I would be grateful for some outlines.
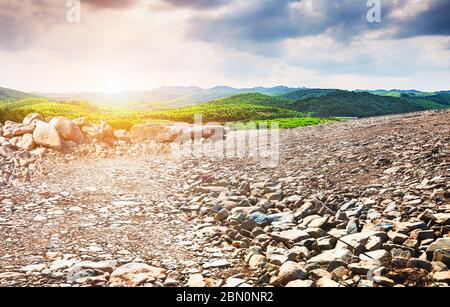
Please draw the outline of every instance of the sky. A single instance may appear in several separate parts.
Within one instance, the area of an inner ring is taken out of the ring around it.
[[[369,22],[366,13],[375,6],[365,0],[80,0],[0,0],[0,86],[26,91],[55,92],[147,90],[160,86],[175,85],[210,87],[221,85],[240,87],[286,85],[296,87],[339,88],[346,89],[417,89],[430,91],[450,89],[450,0],[381,0],[380,22]],[[70,23],[79,12],[80,19]]]

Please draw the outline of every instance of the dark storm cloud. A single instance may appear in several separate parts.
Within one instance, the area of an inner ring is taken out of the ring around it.
[[[398,23],[398,31],[396,36],[399,38],[405,38],[426,35],[441,35],[446,36],[450,35],[450,0],[430,0],[430,8],[401,22]]]
[[[335,1],[323,0],[306,1],[298,0],[252,0],[244,11],[238,5],[235,11],[231,11],[227,14],[217,17],[205,17],[195,24],[192,34],[195,37],[207,40],[219,40],[223,37],[229,40],[225,43],[235,40],[241,40],[257,42],[266,42],[318,34],[331,30],[342,39],[347,39],[369,28],[376,26],[367,22],[366,15],[368,9],[365,1],[357,0],[339,0]],[[390,10],[391,5],[384,6],[385,13]]]
[[[191,35],[196,38],[226,43],[233,42],[237,43],[244,41],[267,41],[280,39],[297,35],[297,29],[287,17],[288,13],[286,4],[290,2],[285,0],[272,0],[268,1],[251,1],[249,6],[244,10],[235,9],[224,15],[216,17],[205,16],[203,17],[197,17],[193,24]]]
[[[448,17],[450,10],[450,0],[428,0],[428,9],[404,19],[393,17],[392,12],[410,6],[420,5],[420,3],[412,0],[382,0],[382,21],[378,23],[369,23],[366,18],[368,10],[367,1],[359,0],[262,0],[250,0],[246,6],[239,6],[236,0],[233,9],[224,14],[217,16],[195,17],[192,22],[193,26],[190,33],[191,37],[202,40],[218,42],[237,47],[247,47],[249,43],[261,44],[295,38],[326,33],[337,41],[345,43],[354,39],[360,35],[372,30],[391,30],[388,38],[401,38],[425,35],[450,35],[450,21]]]
[[[360,35],[372,30],[387,30],[384,38],[400,39],[426,35],[450,35],[450,0],[382,0],[382,23],[369,23],[366,19],[367,9],[366,0],[196,0],[160,0],[155,2],[163,5],[165,9],[190,9],[194,12],[189,23],[188,38],[211,42],[216,42],[226,46],[245,49],[254,52],[259,52],[273,57],[280,53],[279,46],[275,43],[288,39],[323,34],[325,33],[337,42],[344,43],[352,41]],[[32,44],[49,29],[57,27],[66,22],[65,17],[67,10],[66,1],[58,0],[0,0],[0,49],[14,50],[24,48]],[[104,9],[122,10],[140,5],[145,9],[143,0],[81,0],[82,9],[90,9],[100,12]],[[401,18],[391,13],[407,7],[423,5],[427,4],[427,9]],[[226,6],[226,10],[215,10]],[[184,27],[187,21],[182,20]]]

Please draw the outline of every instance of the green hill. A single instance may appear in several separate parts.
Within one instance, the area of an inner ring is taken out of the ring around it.
[[[238,94],[224,98],[210,101],[209,104],[222,104],[226,105],[235,104],[246,104],[268,106],[282,106],[290,103],[293,100],[268,95],[259,93],[245,93],[243,94]]]
[[[26,99],[14,100],[0,100],[0,122],[4,122],[9,119],[20,123],[27,114],[36,112],[41,114],[46,117],[49,116],[55,116],[62,115],[71,118],[75,118],[84,116],[93,119],[97,118],[96,113],[103,111],[99,108],[86,102],[70,101],[51,101],[46,98],[24,98]]]
[[[285,93],[277,96],[280,98],[282,98],[294,100],[299,100],[311,98],[324,96],[332,92],[337,91],[334,89],[313,89],[303,88],[305,89],[300,89],[298,90]]]
[[[406,95],[414,97],[418,97],[429,96],[433,94],[434,93],[428,92],[424,92],[416,90],[403,90],[394,89],[390,90],[358,90],[355,92],[367,92],[373,94],[385,96],[400,97],[403,95]]]
[[[19,91],[5,88],[0,87],[0,100],[4,100],[21,99],[31,97],[37,97],[35,95]]]
[[[41,93],[41,97],[47,97],[52,99],[67,100],[88,101],[93,103],[118,107],[131,107],[134,105],[141,109],[154,109],[155,102],[168,107],[178,107],[202,103],[217,99],[228,97],[236,94],[251,93],[259,93],[274,96],[297,90],[297,88],[290,88],[285,86],[267,87],[241,88],[236,88],[225,86],[218,86],[211,88],[205,89],[193,86],[162,86],[149,91],[124,91],[119,93],[85,92],[59,93]]]
[[[202,114],[203,120],[205,122],[211,121],[222,122],[248,120],[284,118],[304,117],[304,114],[295,110],[270,105],[260,100],[258,101],[248,101],[245,99],[241,102],[234,102],[224,99],[224,101],[214,101],[207,103],[179,108],[160,112],[151,112],[146,114],[144,118],[151,119],[165,119],[173,121],[192,122],[195,114]]]
[[[127,129],[137,123],[158,120],[193,122],[195,114],[202,114],[204,122],[216,121],[221,122],[277,119],[286,127],[323,122],[307,119],[311,116],[319,118],[348,117],[366,117],[411,112],[432,109],[450,108],[450,93],[444,92],[439,92],[428,95],[417,95],[410,93],[401,93],[400,97],[371,94],[367,92],[353,92],[338,90],[330,90],[326,94],[322,91],[313,90],[308,93],[316,96],[298,100],[294,100],[278,96],[272,96],[259,93],[251,93],[239,94],[205,103],[182,107],[168,106],[154,103],[151,109],[139,109],[134,105],[129,105],[121,108],[117,107],[109,107],[71,100],[64,101],[45,98],[6,99],[0,100],[0,123],[7,120],[20,121],[29,113],[37,112],[45,116],[61,115],[70,118],[85,117],[94,122],[104,119],[116,129]],[[292,120],[298,118],[302,120]]]
[[[318,97],[301,100],[282,106],[306,113],[310,113],[315,116],[322,117],[365,117],[404,113],[424,110],[445,108],[450,107],[446,104],[449,101],[445,95],[438,98],[432,98],[435,96],[413,97],[397,97],[376,95],[365,92],[353,92],[337,90],[326,95]]]
[[[303,113],[290,109],[278,107],[277,104],[285,103],[289,101],[260,94],[247,94],[243,96],[240,95],[196,105],[169,109],[161,111],[151,110],[132,110],[128,108],[110,108],[102,106],[96,106],[86,102],[72,101],[53,101],[46,98],[30,98],[13,101],[5,101],[0,104],[0,123],[9,120],[20,122],[27,114],[35,112],[42,114],[44,117],[60,115],[73,119],[79,117],[85,117],[94,122],[104,119],[116,129],[129,129],[133,124],[156,120],[163,120],[189,122],[193,122],[195,114],[202,114],[203,122],[215,121],[220,122],[248,120],[284,118],[296,118],[306,116]]]

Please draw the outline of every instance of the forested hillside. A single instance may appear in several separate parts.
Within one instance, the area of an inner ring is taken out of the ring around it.
[[[365,117],[404,113],[432,109],[437,109],[448,108],[450,100],[448,95],[418,96],[420,97],[402,95],[398,97],[374,95],[366,92],[353,92],[336,90],[323,96],[291,102],[283,106],[305,113],[310,113],[315,116],[322,117]]]
[[[11,90],[2,89],[1,93],[9,98],[0,99],[0,122],[8,120],[20,121],[29,113],[36,112],[46,116],[62,115],[70,118],[85,117],[93,121],[105,118],[113,127],[127,129],[137,123],[155,120],[163,120],[193,122],[195,114],[201,114],[204,121],[216,121],[220,122],[235,121],[262,120],[282,118],[299,118],[312,117],[323,118],[346,117],[365,117],[404,113],[432,109],[439,109],[450,108],[450,94],[446,92],[429,93],[401,92],[399,96],[374,94],[366,92],[356,92],[326,89],[303,89],[280,95],[268,95],[260,93],[242,93],[204,103],[185,106],[181,103],[177,106],[158,102],[151,102],[144,104],[130,103],[121,107],[96,104],[74,100],[61,100],[45,98],[29,98],[17,99],[28,94]],[[281,91],[285,88],[272,88]],[[289,121],[288,126],[295,121]]]
[[[19,91],[11,89],[0,87],[0,100],[19,99],[30,97],[36,97],[35,95]],[[0,102],[1,104],[1,100]]]

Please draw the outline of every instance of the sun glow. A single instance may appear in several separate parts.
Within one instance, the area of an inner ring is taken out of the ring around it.
[[[125,79],[121,77],[117,76],[105,76],[105,77],[98,81],[98,88],[99,88],[101,92],[105,92],[111,94],[116,94],[121,92],[127,89],[127,83]]]

